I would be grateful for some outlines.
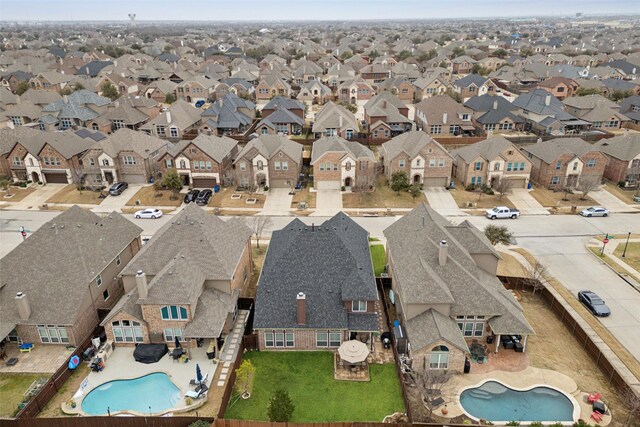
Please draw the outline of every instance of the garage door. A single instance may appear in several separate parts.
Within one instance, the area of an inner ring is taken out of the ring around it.
[[[47,183],[52,183],[67,184],[68,182],[66,172],[60,173],[46,173],[45,171],[44,176]]]
[[[423,183],[424,187],[445,187],[448,185],[447,178],[445,177],[426,177],[428,178],[424,178],[424,182]]]
[[[121,180],[130,184],[145,184],[147,183],[147,179],[145,175],[133,174],[124,174],[120,176]]]
[[[341,188],[341,182],[339,181],[318,181],[317,184],[317,189],[320,190],[340,190]]]
[[[525,188],[526,184],[526,178],[510,178],[509,180],[512,184],[512,188]]]
[[[193,178],[193,188],[201,188],[212,189],[217,183],[217,182],[215,178]]]
[[[283,179],[271,179],[270,182],[271,187],[276,188],[289,188],[293,187],[292,181],[291,180]]]

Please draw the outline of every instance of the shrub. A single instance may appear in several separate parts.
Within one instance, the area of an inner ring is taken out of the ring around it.
[[[535,421],[530,424],[531,427],[541,427],[543,426],[542,422],[538,421]]]
[[[21,182],[20,184],[19,182],[19,187],[24,188],[26,188],[28,184],[25,182]]]
[[[345,186],[341,186],[341,191],[346,191],[346,187]]]
[[[515,421],[511,421],[506,424],[506,426],[519,426],[521,422],[513,420]]]
[[[626,182],[624,181],[619,181],[618,184],[619,187],[624,188],[626,184]]]
[[[474,184],[470,184],[465,187],[466,192],[467,191],[471,191],[469,192],[475,191],[476,187],[476,185]]]
[[[582,419],[580,419],[572,425],[574,426],[572,427],[592,427],[592,425],[586,422]]]
[[[207,421],[203,420],[198,420],[194,422],[193,422],[188,425],[188,427],[210,427],[211,425],[211,423]]]
[[[264,191],[267,192],[265,191],[269,191],[269,186],[267,185],[264,186]]]

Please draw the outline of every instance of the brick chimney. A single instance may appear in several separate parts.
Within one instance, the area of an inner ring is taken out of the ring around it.
[[[20,319],[23,320],[28,320],[31,314],[31,310],[29,302],[26,296],[23,292],[18,292],[15,297],[16,305]]]
[[[439,243],[438,261],[440,266],[444,266],[446,263],[447,258],[448,254],[448,245],[446,240],[441,240]]]
[[[141,299],[146,299],[148,294],[148,287],[146,275],[142,270],[138,270],[136,275],[135,278],[138,292],[140,300]]]
[[[306,325],[306,296],[303,292],[298,293],[296,298],[297,302],[296,311],[296,320],[298,325]]]

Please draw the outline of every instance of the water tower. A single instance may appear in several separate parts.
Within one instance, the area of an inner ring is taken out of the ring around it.
[[[131,12],[128,16],[131,22],[130,23],[130,28],[135,28],[136,26],[135,17],[136,19],[136,14],[131,14]]]

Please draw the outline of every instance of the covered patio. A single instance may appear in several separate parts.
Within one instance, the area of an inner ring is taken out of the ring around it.
[[[367,359],[370,353],[368,345],[358,340],[350,340],[342,343],[334,355],[334,379],[348,381],[370,381],[369,365]]]

